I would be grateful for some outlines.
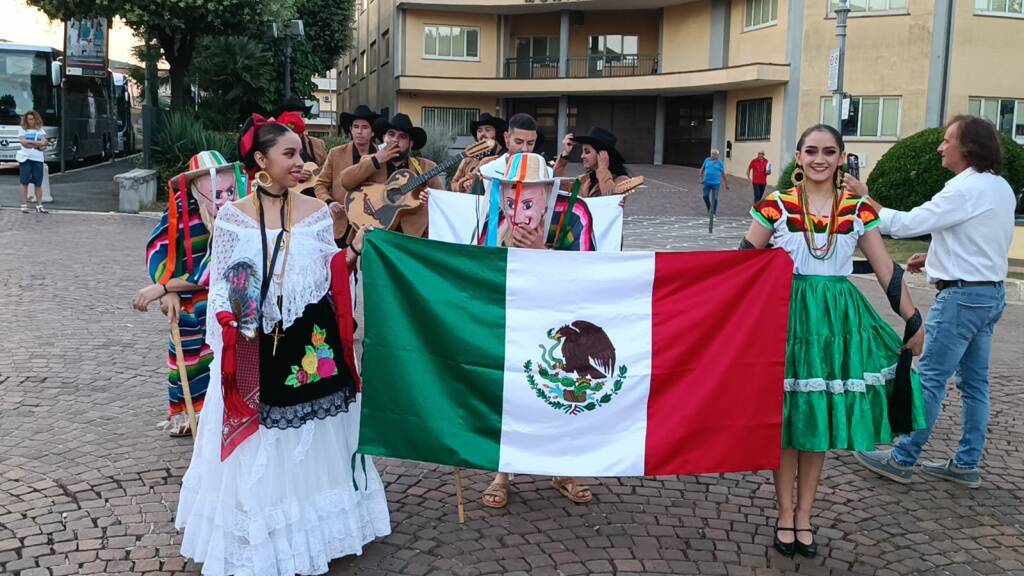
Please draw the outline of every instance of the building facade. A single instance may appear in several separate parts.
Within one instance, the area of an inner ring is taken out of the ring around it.
[[[712,147],[722,151],[729,173],[740,174],[760,149],[779,167],[791,159],[800,130],[834,115],[828,86],[829,50],[836,46],[834,0],[629,0],[357,0],[356,47],[338,63],[339,110],[365,103],[387,114],[406,112],[415,123],[468,136],[468,122],[484,111],[505,116],[524,111],[536,117],[545,136],[544,151],[552,158],[563,135],[598,125],[617,133],[620,150],[630,163],[698,165]],[[849,116],[842,127],[850,150],[861,156],[864,175],[893,143],[924,128],[939,125],[953,114],[970,112],[988,117],[1002,130],[1024,144],[1024,75],[1015,72],[1024,53],[1024,11],[1021,0],[851,0],[844,82],[849,101]]]
[[[317,108],[306,121],[308,131],[312,136],[322,137],[337,134],[338,128],[338,122],[337,101],[338,97],[337,88],[337,71],[333,69],[328,71],[324,77],[313,77],[316,87],[312,95],[317,104]]]

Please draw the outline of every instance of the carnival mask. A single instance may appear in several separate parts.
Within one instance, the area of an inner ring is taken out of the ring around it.
[[[523,184],[517,198],[516,184],[502,184],[502,208],[506,222],[511,222],[513,226],[523,226],[534,228],[542,224],[548,207],[548,198],[551,185],[544,183],[533,183],[529,184]]]
[[[234,172],[221,171],[209,176],[205,175],[197,177],[192,184],[192,191],[200,206],[212,219],[216,217],[220,207],[238,198],[237,183]],[[216,186],[210,186],[216,177]]]

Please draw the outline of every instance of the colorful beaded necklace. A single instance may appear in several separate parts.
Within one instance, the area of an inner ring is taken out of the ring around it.
[[[826,224],[826,243],[818,247],[814,228],[814,224],[809,211],[809,203],[803,186],[798,186],[798,192],[804,225],[803,234],[805,242],[809,249],[812,257],[818,260],[826,260],[831,258],[837,244],[839,194],[833,189],[832,207],[830,217]]]

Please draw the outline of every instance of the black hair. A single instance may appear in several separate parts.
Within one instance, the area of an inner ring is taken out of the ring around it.
[[[287,133],[292,132],[287,126],[274,122],[265,123],[254,129],[252,119],[247,119],[241,130],[238,147],[240,161],[249,169],[254,169],[258,167],[254,154],[258,151],[266,155],[270,149],[276,145],[280,137]],[[242,149],[250,131],[252,132],[250,145],[248,150]]]
[[[1003,166],[1003,151],[996,128],[990,121],[976,116],[964,115],[956,115],[947,125],[947,129],[954,124],[958,125],[958,142],[961,150],[968,164],[980,173],[991,172],[997,175],[1001,173]]]
[[[517,113],[511,117],[508,123],[508,128],[510,132],[515,129],[520,129],[530,131],[538,131],[536,120],[528,114],[524,113]]]
[[[822,131],[827,132],[832,135],[836,142],[840,151],[845,151],[845,144],[841,133],[835,128],[830,125],[824,124],[816,124],[806,129],[801,135],[797,143],[796,148],[798,151],[802,149],[805,139],[812,133]]]

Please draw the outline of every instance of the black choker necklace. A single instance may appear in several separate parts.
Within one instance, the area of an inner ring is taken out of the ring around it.
[[[286,190],[280,194],[275,194],[266,189],[261,186],[257,187],[259,193],[266,196],[277,199],[280,199],[285,197],[288,191]]]

